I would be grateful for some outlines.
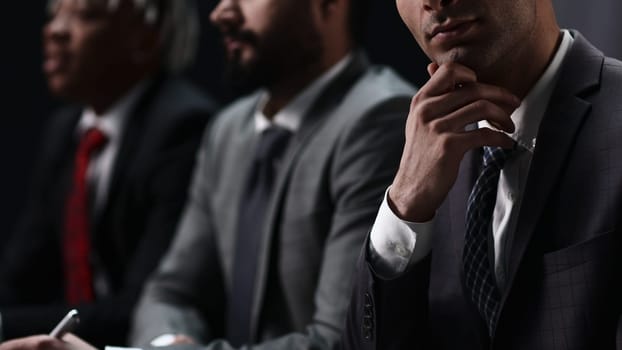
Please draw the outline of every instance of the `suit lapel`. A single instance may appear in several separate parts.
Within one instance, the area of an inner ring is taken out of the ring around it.
[[[452,247],[452,251],[454,252],[457,259],[461,261],[466,225],[466,213],[468,198],[478,175],[482,157],[481,149],[477,149],[466,153],[460,165],[459,174],[457,179],[448,196],[449,227]]]
[[[331,114],[336,105],[338,105],[350,88],[363,73],[368,65],[366,57],[361,53],[357,53],[348,65],[324,90],[304,117],[301,126],[290,142],[282,163],[282,168],[279,172],[279,176],[276,182],[272,200],[266,214],[266,221],[264,227],[264,234],[260,248],[256,287],[257,292],[254,299],[251,320],[251,328],[252,334],[256,334],[258,321],[260,315],[262,302],[265,292],[269,270],[271,250],[273,249],[274,236],[278,231],[282,207],[287,188],[293,169],[306,145]]]
[[[97,222],[102,222],[104,217],[109,214],[109,210],[114,207],[117,194],[122,192],[118,190],[123,184],[123,180],[126,176],[128,171],[131,167],[132,162],[136,159],[135,154],[141,143],[141,139],[148,122],[147,115],[151,113],[148,109],[163,82],[163,77],[159,76],[151,84],[143,94],[128,114],[121,141],[111,175],[107,198],[103,209],[99,217],[95,218]]]
[[[523,198],[519,213],[517,227],[514,234],[509,255],[507,286],[503,295],[501,303],[502,308],[512,288],[516,275],[540,218],[546,214],[545,210],[547,201],[563,171],[563,167],[572,148],[583,121],[588,115],[590,108],[590,103],[581,98],[581,94],[589,91],[598,86],[603,62],[603,55],[594,48],[578,32],[572,32],[575,40],[571,49],[567,55],[563,64],[556,87],[540,127]]]

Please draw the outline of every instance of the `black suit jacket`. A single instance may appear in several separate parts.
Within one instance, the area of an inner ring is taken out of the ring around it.
[[[208,117],[214,112],[214,104],[188,84],[179,79],[159,77],[142,95],[129,117],[114,166],[106,203],[98,216],[92,218],[92,267],[107,279],[110,290],[109,296],[101,298],[92,304],[78,305],[81,321],[77,334],[97,345],[125,343],[129,317],[144,282],[166,250],[173,235],[178,218],[186,198],[187,188],[197,149]],[[82,108],[68,108],[53,116],[47,131],[28,203],[17,229],[2,256],[0,267],[0,310],[5,338],[9,338],[50,331],[68,309],[64,302],[64,289],[61,244],[64,204],[71,179],[76,142],[75,132]]]
[[[347,349],[536,349],[558,350],[581,349],[621,349],[622,273],[621,265],[622,151],[622,63],[604,56],[574,31],[575,41],[563,64],[560,76],[540,128],[515,232],[509,249],[508,286],[503,293],[495,335],[489,340],[485,326],[463,288],[461,277],[461,259],[464,240],[466,202],[476,177],[480,155],[477,151],[469,152],[462,162],[458,179],[438,213],[432,252],[424,261],[413,265],[402,275],[392,280],[382,280],[374,273],[363,255],[359,262],[358,282],[353,297],[344,342]]]

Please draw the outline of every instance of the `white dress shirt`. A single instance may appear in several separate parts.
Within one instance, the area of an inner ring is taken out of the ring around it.
[[[326,86],[341,73],[352,59],[352,55],[348,54],[319,77],[298,94],[285,106],[270,119],[263,113],[263,111],[270,98],[269,92],[264,91],[256,107],[255,116],[255,129],[258,134],[273,125],[284,128],[294,133],[298,130],[304,116],[309,110]]]
[[[518,142],[521,152],[507,161],[501,172],[492,222],[492,229],[494,241],[495,275],[500,288],[505,286],[506,260],[509,249],[508,233],[516,231],[517,218],[523,194],[540,124],[555,86],[562,63],[574,40],[568,30],[562,30],[562,40],[553,58],[544,72],[511,117],[515,125],[515,132],[508,135]],[[386,278],[393,278],[405,271],[406,267],[419,261],[431,252],[431,236],[434,226],[434,219],[428,222],[420,223],[409,222],[399,219],[387,204],[388,189],[371,232],[370,241],[371,263],[377,273]],[[492,127],[485,121],[480,121],[478,127]]]

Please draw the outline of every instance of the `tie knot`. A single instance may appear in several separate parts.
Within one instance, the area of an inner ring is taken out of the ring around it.
[[[494,166],[499,169],[503,168],[506,161],[513,153],[515,149],[505,149],[498,147],[492,147],[484,146],[484,158],[483,163],[484,167]]]
[[[96,128],[91,128],[86,131],[82,137],[80,144],[80,151],[84,153],[89,154],[100,149],[106,144],[108,140],[106,135],[100,130]]]
[[[289,137],[293,134],[289,131],[280,127],[270,127],[261,133],[256,155],[258,160],[263,161],[268,161],[280,157],[284,152],[289,141]]]

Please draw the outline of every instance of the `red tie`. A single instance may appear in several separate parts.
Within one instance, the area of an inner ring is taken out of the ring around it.
[[[87,177],[87,171],[91,155],[103,147],[107,141],[106,136],[99,130],[93,128],[84,133],[77,149],[74,166],[73,184],[66,203],[65,218],[65,228],[63,244],[63,249],[65,274],[66,300],[71,306],[83,302],[88,302],[94,300],[94,293],[92,283],[92,274],[89,260],[90,250],[90,227],[89,204]]]

